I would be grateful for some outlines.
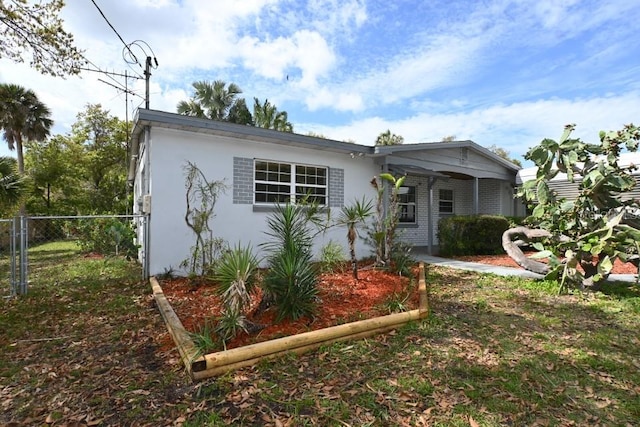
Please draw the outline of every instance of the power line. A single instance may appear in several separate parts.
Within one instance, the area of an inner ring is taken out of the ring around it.
[[[118,32],[110,22],[97,4],[95,0],[91,0],[94,5],[101,15],[105,21],[118,37],[122,43],[126,48],[131,56],[135,61],[137,64],[141,65],[137,59],[135,55],[131,50],[127,44]]]

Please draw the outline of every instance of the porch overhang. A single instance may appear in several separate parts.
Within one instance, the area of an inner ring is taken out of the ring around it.
[[[390,169],[396,168],[405,170],[412,174],[414,170],[416,175],[429,176],[435,176],[458,179],[495,179],[509,182],[515,185],[516,175],[514,172],[505,170],[484,170],[463,165],[447,164],[443,164],[420,159],[390,155],[380,158],[380,163]]]
[[[448,175],[429,169],[420,166],[401,164],[387,164],[389,170],[392,172],[403,175],[409,175],[427,177],[433,177],[437,178],[448,179],[449,177]]]

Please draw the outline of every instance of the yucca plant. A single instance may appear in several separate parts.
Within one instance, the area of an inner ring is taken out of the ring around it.
[[[247,332],[248,324],[249,323],[245,315],[237,311],[225,310],[217,321],[215,330],[223,345],[224,350],[227,350],[226,343],[234,338],[241,331]]]
[[[247,321],[244,313],[250,301],[250,293],[255,289],[255,276],[259,263],[250,246],[243,247],[238,243],[234,248],[224,252],[217,264],[214,273],[214,278],[219,284],[219,292],[223,299],[224,311],[216,329],[223,342],[234,338],[241,329],[246,331]]]
[[[288,203],[284,205],[276,205],[276,211],[267,218],[268,231],[265,233],[272,239],[262,245],[269,254],[269,269],[263,281],[263,288],[266,298],[271,298],[277,311],[277,320],[289,319],[296,320],[305,316],[313,316],[317,299],[317,272],[312,262],[312,252],[313,234],[310,226],[318,219],[317,206],[312,205]]]
[[[199,328],[197,332],[192,332],[189,334],[197,350],[197,356],[205,355],[210,352],[218,349],[219,344],[213,337],[214,328],[212,327],[212,323],[211,319],[206,319],[204,325]]]
[[[288,247],[271,258],[269,271],[266,276],[263,284],[273,297],[277,313],[277,322],[286,319],[296,320],[302,317],[311,317],[315,312],[317,297],[317,271],[311,261],[311,255],[306,251],[293,247]]]

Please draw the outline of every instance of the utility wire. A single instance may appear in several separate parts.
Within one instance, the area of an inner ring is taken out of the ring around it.
[[[141,66],[142,66],[139,62],[137,58],[130,48],[118,32],[110,22],[97,4],[95,0],[91,0],[94,5],[101,15],[105,21],[118,37],[122,43],[126,48],[131,56],[135,61],[137,63]]]

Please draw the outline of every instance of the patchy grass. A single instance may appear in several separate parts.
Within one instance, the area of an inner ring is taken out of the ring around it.
[[[395,332],[367,340],[333,345],[304,356],[290,356],[191,385],[185,378],[176,350],[163,351],[159,345],[168,336],[152,301],[148,284],[139,282],[139,267],[117,259],[80,259],[73,249],[42,249],[44,256],[40,269],[34,272],[29,296],[3,301],[0,310],[0,425],[14,421],[28,424],[94,422],[104,425],[278,425],[431,425],[435,426],[562,425],[635,425],[640,417],[640,291],[636,285],[622,284],[609,287],[605,293],[558,296],[555,283],[514,279],[429,267],[433,315],[427,321],[412,323]]]

